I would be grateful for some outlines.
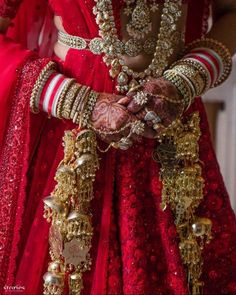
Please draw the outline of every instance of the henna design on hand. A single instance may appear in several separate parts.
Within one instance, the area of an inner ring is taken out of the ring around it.
[[[98,98],[98,99],[95,105],[91,118],[91,122],[94,128],[101,130],[108,131],[114,131],[121,128],[126,123],[127,123],[130,118],[130,115],[125,107],[118,103],[117,102],[120,98],[119,96],[115,95],[102,93]]]
[[[181,104],[177,104],[167,101],[162,97],[167,97],[173,100],[180,101],[181,99],[180,95],[176,87],[170,82],[161,77],[157,79],[152,79],[143,85],[141,90],[149,95],[149,99],[148,103],[144,106],[139,106],[138,108],[133,99],[128,105],[127,108],[130,112],[135,113],[138,118],[144,118],[146,112],[143,110],[146,108],[151,111],[153,111],[158,114],[158,116],[162,118],[162,122],[164,126],[167,126],[174,120],[182,113],[183,109]],[[129,94],[133,97],[136,94],[134,93]]]

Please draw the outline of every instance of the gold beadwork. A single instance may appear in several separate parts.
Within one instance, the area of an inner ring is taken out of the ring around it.
[[[103,38],[96,38],[88,40],[81,37],[75,36],[59,31],[58,34],[58,43],[59,43],[65,46],[79,50],[90,50],[94,54],[98,55],[103,53]],[[156,40],[153,36],[145,40],[142,45],[139,40],[134,39],[130,39],[126,42],[119,41],[116,45],[117,45],[117,51],[121,54],[126,54],[133,57],[139,55],[143,52],[149,55],[154,54],[155,50]]]
[[[45,84],[49,78],[55,71],[57,67],[55,62],[50,61],[42,70],[39,75],[32,90],[31,96],[30,99],[30,106],[31,112],[36,113],[40,112],[38,108],[40,96],[42,91]]]
[[[129,88],[133,87],[134,83],[139,84],[143,83],[148,76],[151,76],[156,78],[161,76],[164,70],[168,65],[168,60],[173,52],[173,42],[172,36],[177,30],[176,22],[181,15],[181,9],[182,1],[175,1],[165,0],[161,19],[161,23],[156,45],[154,56],[148,67],[142,72],[136,72],[129,68],[125,63],[117,49],[117,44],[120,44],[114,19],[111,0],[104,1],[100,0],[96,0],[96,4],[94,8],[94,13],[96,16],[96,21],[99,27],[99,34],[104,41],[104,45],[103,49],[105,53],[104,62],[109,66],[111,66],[110,74],[112,78],[117,78],[117,90],[122,93],[129,91]],[[131,78],[132,85],[128,86]]]
[[[127,29],[128,34],[132,37],[136,39],[142,39],[152,30],[151,11],[149,5],[143,0],[136,0],[136,5],[132,12],[130,21],[129,22],[126,27]],[[127,4],[131,2],[126,0]]]

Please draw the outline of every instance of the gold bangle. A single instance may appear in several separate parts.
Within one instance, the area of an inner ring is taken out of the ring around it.
[[[232,58],[231,54],[229,50],[224,44],[217,40],[209,38],[201,38],[203,39],[198,39],[194,41],[188,45],[187,46],[184,53],[188,53],[192,50],[198,47],[205,47],[210,49],[214,51],[221,57],[223,65],[224,65],[223,73],[222,74],[214,84],[213,86],[215,87],[223,83],[228,77],[232,69]]]
[[[79,91],[81,86],[77,83],[74,83],[69,89],[65,96],[64,103],[62,107],[62,111],[61,114],[64,119],[70,119],[70,114],[72,107],[73,104]]]
[[[204,84],[204,89],[203,87],[202,93],[206,92],[210,87],[211,79],[209,74],[205,68],[199,63],[198,62],[193,60],[193,59],[184,58],[174,63],[171,67],[172,68],[178,65],[181,65],[188,66],[198,71],[198,72],[200,76],[199,80],[200,79],[202,80]]]
[[[56,117],[60,119],[64,118],[62,116],[62,110],[63,104],[65,100],[66,94],[73,83],[75,83],[75,79],[68,79],[60,94],[56,108]]]
[[[182,95],[183,99],[182,103],[183,102],[185,106],[189,105],[189,102],[192,101],[192,93],[190,88],[187,82],[179,74],[172,70],[168,70],[164,72],[163,77],[175,85],[181,95]]]
[[[99,93],[98,93],[94,91],[90,91],[88,98],[87,103],[84,110],[83,111],[82,116],[81,114],[80,126],[83,127],[87,126],[88,123],[93,110],[97,100]]]
[[[41,70],[41,71],[35,83],[31,93],[30,100],[30,106],[31,112],[36,113],[34,114],[39,113],[38,104],[39,106],[39,99],[42,92],[43,88],[45,84],[49,78],[55,71],[57,67],[56,63],[51,61]]]
[[[177,64],[173,69],[179,73],[181,73],[188,78],[189,82],[190,80],[195,89],[195,93],[194,96],[199,96],[203,94],[205,87],[205,83],[204,79],[200,73],[197,69],[188,65],[185,65]]]
[[[84,86],[83,85],[80,89],[74,102],[70,113],[70,118],[75,124],[75,120],[79,114],[80,113],[82,108],[83,108],[84,101],[90,89],[90,87]],[[76,118],[75,117],[76,115]]]

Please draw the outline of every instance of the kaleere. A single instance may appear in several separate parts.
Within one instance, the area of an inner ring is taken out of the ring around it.
[[[95,179],[95,174],[98,167],[98,159],[96,151],[96,138],[93,131],[87,130],[80,131],[75,129],[74,130],[65,132],[64,140],[64,158],[58,167],[55,178],[57,184],[51,195],[44,200],[45,206],[45,211],[44,216],[51,224],[49,237],[51,261],[48,268],[48,272],[44,276],[44,295],[58,295],[62,294],[67,278],[70,292],[73,295],[79,295],[83,287],[82,273],[90,269],[91,259],[89,252],[91,248],[91,242],[93,233],[92,220],[92,215],[90,209],[90,203],[93,197],[93,183]]]

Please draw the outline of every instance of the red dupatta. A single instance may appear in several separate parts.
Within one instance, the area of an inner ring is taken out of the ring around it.
[[[39,0],[30,1],[26,0],[20,9],[16,19],[14,20],[15,26],[9,29],[8,36],[0,35],[0,124],[0,221],[1,225],[0,238],[0,289],[3,290],[6,283],[11,286],[14,279],[15,261],[18,251],[17,247],[22,223],[22,217],[24,212],[25,190],[27,182],[27,175],[30,140],[30,121],[29,98],[30,97],[27,71],[24,67],[27,62],[38,57],[35,53],[27,49],[36,49],[39,53],[46,54],[50,52],[42,52],[47,46],[50,41],[47,34],[44,33],[40,46],[38,46],[38,37],[43,24],[46,28],[49,35],[52,31],[51,20],[52,16],[47,8],[46,3]],[[37,137],[37,131],[33,136]],[[40,125],[40,118],[38,124]]]

